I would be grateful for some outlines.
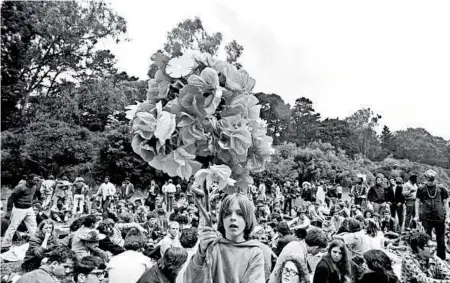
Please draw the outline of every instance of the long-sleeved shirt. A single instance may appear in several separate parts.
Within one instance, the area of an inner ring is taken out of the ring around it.
[[[26,209],[31,207],[32,205],[33,198],[36,190],[36,186],[30,187],[26,185],[26,182],[25,184],[21,184],[15,187],[12,192],[9,198],[8,197],[7,208],[7,212],[10,212],[12,210],[13,206],[20,209]]]
[[[109,183],[102,183],[99,188],[97,192],[97,195],[101,195],[103,200],[104,202],[108,196],[112,196],[116,194],[116,189],[114,185],[112,183],[108,182]]]
[[[207,258],[202,257],[198,252],[194,255],[189,263],[184,276],[185,282],[203,282],[224,283],[265,283],[264,260],[264,256],[258,241],[252,240],[241,243],[237,243],[221,238],[215,241],[206,256]]]
[[[430,258],[428,264],[421,261],[416,255],[412,254],[405,254],[402,259],[401,272],[401,277],[403,282],[431,283],[446,283],[450,282],[450,270],[448,265],[444,261],[437,257]]]

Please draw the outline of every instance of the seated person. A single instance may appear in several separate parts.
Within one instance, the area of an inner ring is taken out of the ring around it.
[[[50,214],[50,218],[55,221],[59,223],[66,223],[69,218],[71,213],[69,208],[64,205],[64,200],[60,199],[58,199],[56,204],[51,208]]]
[[[143,205],[137,207],[136,212],[134,216],[134,221],[142,225],[146,223],[147,221],[147,214],[146,209]]]
[[[391,232],[391,234],[397,234],[397,237],[400,230],[399,226],[395,218],[391,217],[391,213],[389,209],[385,209],[383,212],[383,217],[381,220],[381,231],[386,234],[386,233]]]
[[[125,251],[125,249],[119,245],[115,243],[113,243],[111,239],[114,235],[114,221],[111,219],[106,219],[102,221],[98,225],[97,229],[100,233],[105,235],[106,237],[105,238],[100,240],[99,243],[99,247],[100,249],[110,253],[113,255],[116,255],[121,253]]]
[[[54,223],[50,220],[45,220],[40,223],[36,232],[34,235],[32,235],[29,241],[29,247],[25,254],[24,260],[22,264],[22,269],[27,272],[38,269],[41,264],[42,259],[52,251],[57,245],[57,238],[54,232]]]
[[[292,220],[288,222],[290,229],[307,229],[309,228],[311,223],[309,219],[306,215],[306,211],[305,210],[300,208],[297,212],[297,217],[293,218]]]
[[[102,259],[94,256],[86,256],[81,259],[74,265],[73,272],[73,281],[77,283],[103,282],[105,271],[105,265]]]
[[[420,232],[416,232],[411,237],[410,242],[411,252],[405,253],[402,258],[401,271],[401,277],[404,282],[431,283],[446,282],[450,282],[450,270],[446,262],[435,255],[436,246],[432,243],[428,234]]]
[[[147,216],[148,221],[144,224],[144,228],[147,232],[149,238],[156,242],[162,239],[163,237],[163,233],[160,227],[157,222],[157,216],[154,212],[150,212]]]
[[[57,247],[50,252],[43,261],[41,265],[36,269],[23,275],[16,283],[58,283],[65,278],[72,268],[73,264],[73,260],[71,251],[66,247],[59,246],[61,247]]]

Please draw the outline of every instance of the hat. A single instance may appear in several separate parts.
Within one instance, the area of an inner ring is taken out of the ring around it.
[[[81,182],[85,182],[84,178],[82,177],[76,177],[75,181],[74,182],[74,183]]]
[[[168,182],[171,183],[173,182],[172,179],[169,179]]]
[[[61,180],[68,181],[68,177],[67,176],[63,176],[61,179]]]
[[[80,234],[80,239],[84,241],[91,242],[97,242],[106,238],[107,237],[103,234],[101,234],[96,230],[92,230],[90,231],[85,233],[81,235]]]
[[[396,183],[403,183],[403,179],[400,177],[396,177],[395,180]]]

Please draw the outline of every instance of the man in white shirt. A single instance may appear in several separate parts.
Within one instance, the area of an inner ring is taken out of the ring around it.
[[[153,266],[151,259],[143,254],[142,250],[144,246],[144,237],[140,233],[135,230],[130,230],[125,239],[124,247],[126,251],[112,257],[107,266],[109,283],[134,283],[138,281],[141,276],[145,271]]]
[[[162,239],[160,243],[160,247],[161,257],[163,257],[166,250],[171,247],[182,247],[180,242],[179,239],[179,235],[180,227],[178,222],[173,221],[169,223],[169,229],[166,231],[168,232],[166,236]]]
[[[176,191],[176,187],[173,183],[172,179],[170,179],[169,178],[168,183],[165,187],[165,191],[167,202],[167,212],[171,213],[173,210],[173,204],[174,198]]]
[[[106,210],[109,205],[111,199],[112,200],[114,195],[116,194],[116,190],[115,186],[111,183],[109,182],[109,178],[110,177],[106,176],[104,182],[100,186],[97,192],[96,196],[102,195],[102,205],[103,211],[107,211]]]
[[[54,189],[56,185],[55,179],[53,175],[50,175],[47,180],[43,181],[40,189],[41,191],[42,197],[43,195],[44,200],[42,205],[43,209],[47,209],[51,202]]]

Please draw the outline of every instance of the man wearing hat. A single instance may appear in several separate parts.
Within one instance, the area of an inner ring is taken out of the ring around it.
[[[437,256],[444,260],[446,259],[445,238],[445,221],[448,211],[448,191],[441,185],[436,183],[436,177],[437,173],[433,170],[427,170],[425,174],[426,183],[417,190],[416,209],[415,220],[418,220],[420,212],[420,220],[427,233],[431,236],[433,228],[435,229],[437,248]]]
[[[84,212],[85,196],[86,194],[88,189],[89,189],[87,185],[86,185],[83,177],[77,177],[73,183],[74,191],[73,204],[72,215],[78,217]],[[79,211],[77,211],[78,209],[79,207]]]
[[[56,184],[54,192],[52,199],[53,206],[57,206],[55,205],[57,204],[59,199],[62,199],[65,206],[68,207],[70,203],[70,199],[71,193],[70,187],[72,186],[72,182],[71,184],[67,176],[63,176],[60,180],[56,181]]]

